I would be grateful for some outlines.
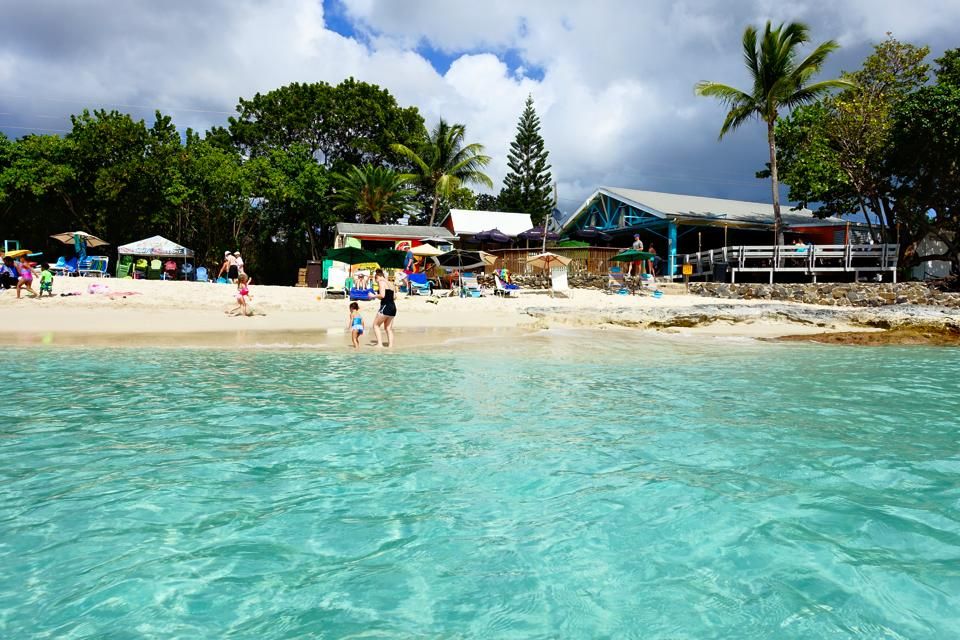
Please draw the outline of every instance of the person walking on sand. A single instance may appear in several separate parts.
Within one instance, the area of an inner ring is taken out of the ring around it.
[[[246,273],[244,267],[244,262],[239,251],[239,250],[233,253],[234,258],[238,271],[238,276]]]
[[[42,298],[44,292],[48,292],[48,297],[53,297],[53,276],[48,263],[43,263],[41,268],[40,281],[39,297]]]
[[[38,296],[37,292],[33,290],[32,285],[34,274],[30,265],[25,256],[22,256],[20,262],[18,269],[19,271],[19,277],[17,285],[17,297],[19,300],[22,288],[26,290],[33,298]]]
[[[352,345],[354,349],[360,349],[360,338],[364,332],[364,326],[363,319],[359,310],[359,304],[355,301],[350,303],[349,308],[349,313],[348,329],[351,334]]]
[[[226,251],[224,255],[224,260],[218,275],[218,279],[225,276],[231,283],[236,284],[239,276],[239,271],[237,265],[236,259],[230,251]]]
[[[394,348],[394,336],[393,325],[397,312],[395,301],[395,290],[393,284],[386,278],[382,269],[377,269],[375,275],[377,290],[375,297],[380,299],[381,303],[373,326],[376,339],[374,346]],[[387,335],[388,343],[384,345],[381,333],[381,326]]]
[[[249,288],[248,278],[244,273],[238,277],[238,285],[236,296],[237,307],[227,312],[228,314],[250,316],[251,314],[248,304],[248,299],[252,298]]]

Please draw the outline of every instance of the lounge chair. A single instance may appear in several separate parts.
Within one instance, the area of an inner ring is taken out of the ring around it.
[[[570,293],[568,282],[568,272],[565,266],[551,268],[551,296],[556,297],[561,297],[570,298]]]
[[[515,297],[519,295],[520,289],[517,285],[505,284],[498,274],[494,272],[495,294],[505,297]]]
[[[410,295],[432,295],[433,291],[433,288],[425,273],[412,273],[407,275],[407,287],[408,285]]]
[[[116,278],[131,278],[131,271],[133,260],[129,256],[125,256],[117,263],[116,274]]]
[[[105,256],[90,256],[78,262],[77,273],[82,276],[108,277],[108,268],[109,258]]]
[[[178,271],[176,262],[172,259],[167,261],[163,264],[163,279],[175,280]]]
[[[64,256],[60,256],[57,261],[56,264],[51,266],[51,271],[63,276],[77,275],[77,258],[66,259]]]
[[[359,301],[366,301],[372,299],[374,296],[374,291],[369,289],[359,289],[353,288],[349,290],[349,299],[352,301],[356,300]]]
[[[193,276],[194,266],[190,263],[186,262],[181,266],[180,271],[183,276],[184,280],[191,280]]]
[[[202,266],[195,268],[195,280],[198,282],[208,282],[208,273],[206,268]]]
[[[627,283],[624,275],[620,267],[615,266],[610,268],[608,275],[608,280],[607,293],[616,294],[626,294],[631,292],[631,290]]]
[[[161,261],[158,259],[154,259],[150,261],[149,267],[147,271],[147,279],[152,280],[157,280],[161,279],[163,268]]]
[[[134,276],[138,278],[146,278],[147,273],[148,269],[148,261],[144,258],[140,258],[135,262],[134,271]]]
[[[482,289],[477,276],[472,273],[463,273],[461,276],[461,297],[482,297]]]

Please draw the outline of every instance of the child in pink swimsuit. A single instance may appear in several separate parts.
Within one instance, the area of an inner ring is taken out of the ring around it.
[[[29,294],[33,297],[37,297],[38,293],[33,290],[32,285],[33,278],[34,276],[33,271],[25,256],[21,258],[21,259],[18,269],[20,276],[17,285],[17,298],[20,298],[21,289],[26,289]]]

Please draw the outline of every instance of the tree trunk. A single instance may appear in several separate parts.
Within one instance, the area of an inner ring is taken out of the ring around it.
[[[775,132],[775,117],[767,122],[768,126],[768,139],[772,187],[772,192],[774,215],[774,231],[777,245],[782,245],[784,242],[779,196],[779,185],[776,153]]]
[[[858,191],[858,197],[861,210],[864,215],[868,227],[868,231],[872,240],[875,242],[879,242],[879,239],[876,234],[869,214],[865,204],[863,196]]]
[[[435,191],[434,195],[431,214],[429,222],[429,226],[433,226],[434,224],[436,214],[438,206],[439,196]]]

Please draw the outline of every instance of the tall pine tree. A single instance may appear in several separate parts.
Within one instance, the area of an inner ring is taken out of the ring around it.
[[[504,180],[504,186],[498,197],[501,210],[514,212],[529,213],[535,225],[541,224],[550,213],[553,206],[550,166],[547,162],[548,155],[543,138],[540,133],[540,121],[534,109],[532,96],[528,96],[525,108],[519,120],[517,135],[508,156],[508,166],[510,170]]]

